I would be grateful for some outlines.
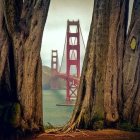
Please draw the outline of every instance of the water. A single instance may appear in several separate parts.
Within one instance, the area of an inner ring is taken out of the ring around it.
[[[68,122],[70,118],[74,107],[72,106],[56,106],[56,104],[64,104],[65,102],[65,100],[66,90],[43,90],[43,119],[44,127],[48,122],[50,123],[54,126],[62,126]]]

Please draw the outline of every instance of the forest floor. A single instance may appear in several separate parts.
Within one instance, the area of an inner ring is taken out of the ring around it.
[[[66,134],[61,133],[59,134],[54,134],[44,133],[32,139],[29,140],[140,140],[140,132],[129,132],[117,130],[106,129],[108,130],[91,131],[86,131],[86,130],[84,131],[74,132]]]

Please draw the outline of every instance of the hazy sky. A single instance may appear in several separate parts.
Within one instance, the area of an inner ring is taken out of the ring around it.
[[[79,19],[80,21],[82,32],[84,39],[85,45],[87,42],[89,32],[92,15],[93,10],[93,6],[94,0],[51,0],[48,16],[44,31],[43,35],[41,51],[41,56],[43,65],[51,66],[51,50],[53,49],[57,49],[59,54],[59,61],[61,61],[61,59],[63,52],[65,40],[66,30],[66,23],[68,19],[71,20],[77,20]],[[130,11],[129,15],[131,15],[132,5],[134,0],[130,0]],[[131,18],[129,16],[129,22]]]
[[[43,65],[51,66],[51,50],[53,49],[57,49],[59,54],[59,61],[61,61],[61,58],[63,53],[65,38],[66,32],[66,28],[67,20],[77,20],[79,19],[80,21],[82,32],[84,39],[86,45],[91,21],[93,9],[93,1],[95,0],[51,0],[48,16],[44,31],[42,43],[41,54]]]

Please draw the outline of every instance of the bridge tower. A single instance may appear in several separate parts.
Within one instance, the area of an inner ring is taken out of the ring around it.
[[[58,51],[56,50],[52,50],[51,61],[51,77],[52,75],[51,80],[51,86],[50,84],[51,88],[52,89],[58,89],[58,77],[56,75],[58,72]]]
[[[68,19],[67,24],[67,32],[66,37],[67,41],[66,48],[66,74],[68,78],[71,74],[72,76],[71,71],[71,67],[74,66],[75,66],[76,70],[76,75],[74,75],[78,78],[80,78],[80,27],[79,20],[77,21],[69,21]],[[67,89],[66,94],[66,101],[70,102],[71,98],[76,98],[77,95],[76,94],[78,85],[77,84],[74,80],[72,81],[71,81],[67,79],[66,84]],[[75,27],[76,30],[74,31],[71,30],[71,27]],[[72,58],[72,53],[74,53],[75,57],[75,59]]]
[[[52,50],[51,63],[51,69],[52,73],[58,72],[58,51],[56,50]]]

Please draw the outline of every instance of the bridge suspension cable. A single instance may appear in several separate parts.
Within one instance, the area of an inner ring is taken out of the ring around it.
[[[68,19],[67,24],[67,28],[65,37],[65,41],[64,46],[62,59],[60,64],[60,68],[58,70],[55,74],[55,76],[56,76],[65,80],[66,80],[66,101],[70,101],[72,98],[76,98],[78,85],[79,85],[80,75],[84,58],[85,52],[85,46],[83,37],[81,29],[79,20],[77,21],[69,21]],[[76,28],[76,30],[75,31],[71,30],[71,26],[72,27],[75,26]],[[57,61],[59,64],[58,60]]]

